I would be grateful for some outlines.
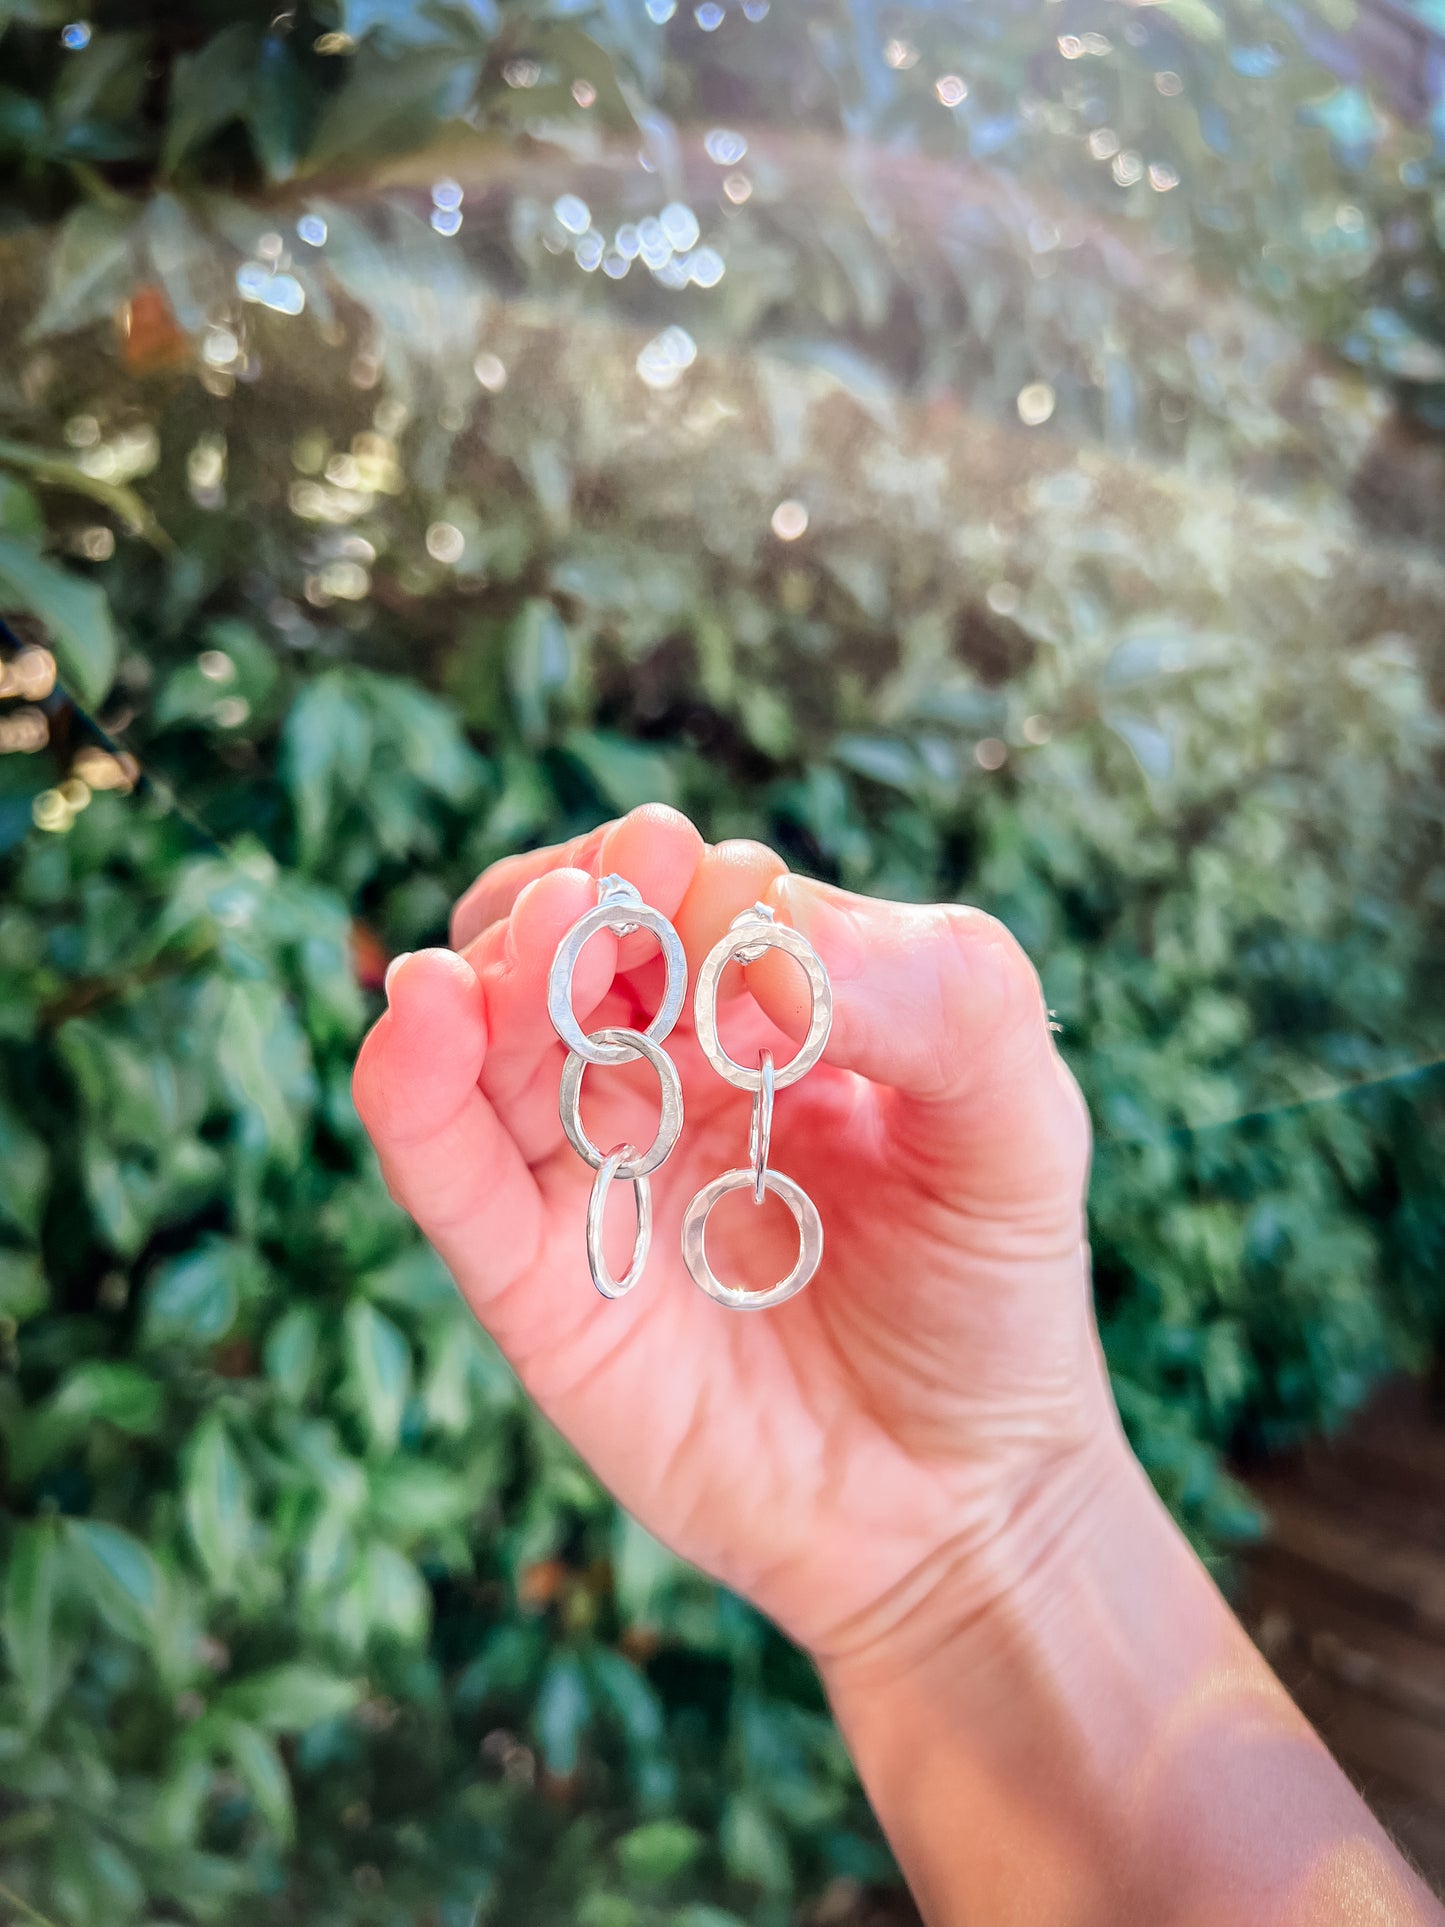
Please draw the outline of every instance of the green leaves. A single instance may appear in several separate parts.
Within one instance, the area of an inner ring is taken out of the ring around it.
[[[328,829],[342,805],[356,795],[367,776],[372,739],[371,715],[352,682],[341,674],[322,676],[308,684],[288,713],[283,740],[283,766],[296,810],[299,854],[303,867],[313,867],[325,848]]]
[[[49,259],[49,277],[45,297],[28,330],[33,339],[68,332],[109,317],[131,289],[135,270],[134,243],[136,216],[132,208],[86,202],[75,208],[65,221]]]
[[[1167,1499],[1209,1544],[1249,1523],[1218,1449],[1239,1430],[1284,1438],[1338,1417],[1386,1364],[1419,1357],[1442,1331],[1438,1087],[1399,1066],[1438,1057],[1439,587],[1408,516],[1433,514],[1427,429],[1391,422],[1440,371],[1427,297],[1437,183],[1365,81],[1331,93],[1282,18],[1172,0],[1073,65],[1034,15],[889,18],[921,64],[895,71],[868,23],[834,20],[826,88],[796,8],[678,47],[633,0],[498,11],[486,0],[338,0],[312,15],[222,7],[142,40],[103,20],[78,58],[33,3],[0,94],[0,153],[15,161],[14,323],[35,312],[0,437],[0,605],[51,627],[70,689],[102,700],[158,791],[94,796],[63,835],[33,829],[30,800],[80,752],[57,704],[45,750],[0,757],[0,1335],[8,1512],[0,1621],[7,1702],[5,1880],[64,1927],[241,1919],[295,1893],[314,1916],[730,1927],[808,1915],[823,1880],[887,1873],[880,1845],[802,1668],[755,1618],[614,1510],[544,1424],[384,1190],[347,1094],[388,955],[442,938],[451,899],[483,865],[656,797],[868,892],[985,904],[1028,944],[1097,1120],[1092,1232],[1110,1361],[1132,1437]],[[727,272],[710,290],[581,274],[551,207],[584,192],[599,234],[635,220],[608,152],[631,122],[655,169],[648,212],[685,197]],[[752,142],[745,205],[694,173],[697,103],[721,100]],[[789,154],[837,137],[840,110],[872,161],[867,195],[791,177]],[[652,391],[635,364],[658,301],[698,348],[674,389]],[[300,315],[239,298],[237,270],[273,256],[306,298]],[[963,168],[978,191],[935,225],[917,182]],[[459,234],[428,225],[428,187],[454,175],[464,192]],[[942,113],[925,76],[958,66],[973,91],[960,114]],[[175,546],[105,541],[164,504]],[[163,783],[230,849],[218,856],[158,800]],[[1021,394],[1048,381],[1050,426],[1023,427]],[[768,520],[791,497],[811,519],[791,543]],[[1108,125],[1120,151],[1081,168],[1081,140]]]
[[[239,1311],[242,1283],[250,1267],[246,1253],[231,1241],[213,1237],[160,1266],[147,1284],[142,1325],[148,1344],[179,1343],[194,1346],[213,1346],[230,1331]]]
[[[162,173],[170,173],[190,151],[227,123],[240,118],[247,108],[253,88],[253,71],[260,39],[250,22],[236,22],[207,39],[197,53],[178,57],[172,73],[170,111],[160,158]]]
[[[547,1766],[555,1775],[568,1776],[576,1769],[583,1730],[591,1716],[591,1706],[582,1669],[575,1655],[563,1651],[549,1665],[543,1677],[534,1715],[536,1735]]]
[[[311,135],[317,100],[310,82],[288,39],[279,33],[269,33],[263,38],[249,108],[248,122],[261,164],[272,181],[289,182],[297,173]]]
[[[229,1723],[223,1730],[224,1742],[231,1764],[262,1816],[283,1846],[290,1845],[295,1833],[295,1810],[290,1781],[284,1762],[274,1742],[255,1727],[238,1720]]]
[[[273,1734],[295,1734],[346,1715],[359,1703],[360,1691],[355,1682],[308,1663],[292,1662],[267,1669],[230,1684],[216,1696],[214,1704],[219,1712]]]
[[[305,161],[307,173],[318,172],[416,147],[441,123],[460,113],[476,86],[481,60],[467,58],[453,47],[414,48],[396,56],[367,41],[351,63],[346,83],[326,103]]]
[[[281,183],[293,179],[312,132],[317,98],[311,79],[288,39],[278,32],[263,32],[258,23],[239,21],[221,29],[193,54],[180,56],[173,71],[169,114],[160,159],[162,173],[170,174],[197,157],[214,135],[234,122],[245,122],[260,166],[270,180]]]
[[[222,1419],[211,1414],[191,1437],[184,1469],[183,1500],[186,1524],[192,1542],[215,1588],[224,1595],[234,1591],[252,1549],[255,1527],[252,1511],[250,1478]]]
[[[122,1638],[146,1644],[158,1629],[165,1603],[165,1579],[157,1562],[147,1547],[131,1534],[110,1523],[91,1519],[68,1519],[65,1528],[76,1571],[104,1621]]]
[[[46,1713],[58,1683],[53,1617],[62,1557],[57,1533],[46,1524],[16,1526],[7,1552],[3,1610],[0,1614],[0,1628],[13,1677],[19,1689],[27,1721],[36,1725]]]
[[[640,1884],[650,1886],[667,1885],[690,1866],[702,1848],[702,1838],[694,1829],[678,1821],[659,1820],[634,1829],[617,1841],[615,1850],[625,1875]]]
[[[524,604],[514,623],[507,647],[508,678],[518,723],[524,739],[535,744],[546,735],[551,699],[566,686],[572,669],[572,646],[553,604],[535,598]]]
[[[0,535],[0,607],[28,612],[41,620],[63,676],[81,703],[94,708],[106,694],[114,678],[117,656],[117,641],[105,595],[99,587],[53,563],[12,537]]]
[[[0,1218],[33,1238],[38,1232],[44,1208],[48,1158],[44,1141],[24,1123],[17,1111],[0,1098]]]
[[[411,1351],[406,1339],[394,1323],[365,1300],[354,1302],[346,1311],[345,1334],[349,1389],[374,1449],[383,1451],[395,1448],[411,1385]]]

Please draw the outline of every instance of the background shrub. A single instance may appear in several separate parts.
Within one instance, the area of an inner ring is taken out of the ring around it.
[[[369,5],[108,10],[89,30],[38,2],[1,10],[0,152],[14,168],[0,275],[0,599],[21,644],[50,643],[62,681],[12,648],[0,773],[0,1431],[5,1449],[0,1878],[65,1927],[148,1921],[782,1923],[829,1885],[889,1870],[807,1665],[620,1515],[535,1417],[378,1181],[349,1103],[348,1073],[389,953],[440,937],[451,897],[487,861],[658,796],[853,886],[910,898],[967,896],[1005,917],[1034,955],[1099,1133],[1092,1204],[1100,1317],[1125,1423],[1168,1502],[1210,1554],[1252,1522],[1220,1460],[1335,1423],[1391,1364],[1424,1362],[1440,1332],[1440,562],[1423,541],[1440,522],[1437,165],[1423,103],[1345,9],[1208,5],[915,8],[705,9]],[[593,273],[592,249],[668,208],[672,264]]]

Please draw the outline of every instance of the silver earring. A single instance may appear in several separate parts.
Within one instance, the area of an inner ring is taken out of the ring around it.
[[[662,913],[644,903],[636,887],[612,874],[599,881],[599,903],[575,923],[557,948],[548,978],[548,1011],[557,1034],[569,1047],[560,1082],[559,1107],[563,1128],[571,1145],[596,1172],[586,1219],[586,1249],[593,1282],[604,1297],[616,1300],[632,1290],[641,1276],[650,1249],[652,1212],[649,1175],[673,1152],[683,1123],[682,1087],[675,1063],[661,1047],[681,1012],[686,990],[686,958],[678,932]],[[666,971],[663,1003],[644,1033],[626,1027],[606,1027],[584,1034],[572,1006],[572,977],[583,945],[604,927],[622,937],[642,927],[654,933],[661,947]],[[580,1118],[581,1082],[587,1064],[615,1066],[644,1057],[657,1072],[661,1093],[661,1118],[652,1145],[641,1155],[631,1143],[618,1144],[605,1154],[588,1138]],[[608,1190],[616,1178],[634,1183],[638,1227],[630,1263],[622,1280],[613,1279],[602,1252],[602,1226]]]
[[[695,1024],[698,1041],[711,1066],[730,1084],[753,1093],[749,1167],[726,1171],[695,1194],[682,1221],[682,1254],[693,1280],[708,1296],[733,1309],[762,1309],[781,1304],[801,1291],[815,1274],[822,1255],[823,1231],[816,1205],[796,1181],[769,1167],[774,1098],[776,1091],[799,1080],[821,1057],[832,1025],[833,998],[826,970],[807,938],[789,927],[776,924],[772,910],[759,903],[733,920],[728,932],[709,953],[698,972],[695,993]],[[794,956],[807,976],[813,996],[809,1029],[797,1054],[780,1070],[775,1070],[770,1051],[762,1050],[756,1071],[737,1063],[722,1047],[718,1038],[716,1001],[720,976],[730,961],[754,962],[771,946]],[[723,1285],[711,1268],[705,1249],[707,1219],[715,1203],[727,1193],[748,1186],[758,1204],[770,1190],[787,1205],[799,1227],[800,1256],[787,1276],[771,1289],[755,1291]]]

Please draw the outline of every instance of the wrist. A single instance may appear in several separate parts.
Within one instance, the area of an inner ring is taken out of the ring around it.
[[[998,1537],[983,1577],[978,1563],[944,1575],[925,1601],[874,1644],[821,1658],[820,1670],[842,1732],[930,1927],[1102,1927],[1122,1920],[1260,1927],[1338,1918],[1333,1884],[1359,1878],[1400,1906],[1377,1917],[1394,1922],[1433,1920],[1378,1828],[1240,1628],[1122,1442],[1061,1472],[1057,1490],[1035,1494]],[[1356,1861],[1337,1865],[1342,1841]]]
[[[1148,1540],[1175,1533],[1115,1422],[1100,1426],[1086,1440],[1009,1480],[992,1469],[980,1482],[984,1491],[958,1493],[952,1525],[923,1551],[904,1579],[865,1613],[830,1631],[826,1645],[810,1652],[831,1698],[864,1698],[908,1680],[927,1690],[933,1675],[955,1682],[988,1675],[1003,1653],[1042,1636],[1061,1594],[1088,1564],[1108,1560],[1144,1527]]]

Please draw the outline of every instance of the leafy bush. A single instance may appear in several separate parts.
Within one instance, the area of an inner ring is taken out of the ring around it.
[[[1103,1332],[1126,1424],[1165,1497],[1208,1551],[1251,1523],[1220,1457],[1336,1422],[1389,1364],[1422,1360],[1441,1330],[1439,625],[1445,574],[1409,537],[1433,501],[1428,140],[1301,51],[1280,19],[1176,0],[1131,16],[1101,53],[1083,7],[996,9],[972,23],[900,8],[881,32],[842,8],[661,26],[640,12],[390,6],[127,13],[71,52],[45,0],[8,11],[0,148],[23,160],[0,288],[0,324],[27,347],[0,379],[0,607],[59,657],[64,689],[32,696],[0,769],[0,1300],[6,1488],[0,1713],[0,1878],[67,1927],[138,1921],[781,1923],[828,1884],[888,1870],[807,1666],[746,1610],[684,1570],[612,1507],[534,1416],[379,1183],[350,1108],[347,1075],[389,952],[440,937],[451,896],[488,860],[657,796],[855,886],[909,897],[965,895],[1005,916],[1035,956],[1099,1132],[1092,1220]],[[584,239],[670,207],[691,280],[586,277]],[[148,773],[138,789],[68,698],[93,708]],[[1338,66],[1348,25],[1325,19],[1310,44]]]

